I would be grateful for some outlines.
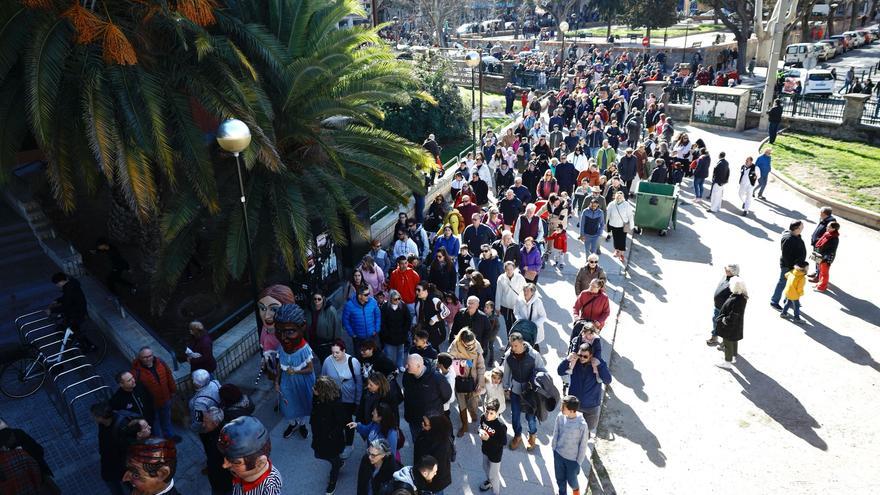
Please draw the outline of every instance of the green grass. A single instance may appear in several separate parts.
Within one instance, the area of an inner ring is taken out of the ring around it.
[[[498,108],[500,112],[503,112],[505,104],[504,94],[486,92],[482,92],[484,113],[494,106]],[[466,108],[469,109],[471,105],[471,88],[459,87],[459,93]],[[520,96],[518,93],[515,99],[513,108],[515,113],[522,110]],[[479,107],[480,91],[474,91],[475,106]]]
[[[688,35],[727,30],[723,24],[719,23],[718,25],[710,24],[701,24],[690,27],[687,31]],[[618,36],[625,41],[628,41],[628,35],[631,33],[639,33],[639,36],[645,36],[646,32],[643,28],[634,29],[630,29],[623,27],[613,27],[611,31],[613,35]],[[605,37],[607,31],[605,27],[593,28],[566,32],[566,37],[576,37],[583,32],[589,32],[592,36],[599,37]],[[669,39],[685,35],[686,29],[682,27],[673,27],[665,31]],[[663,29],[652,30],[652,40],[662,40],[664,33]]]
[[[877,159],[880,155],[880,148],[863,143],[842,141],[820,136],[791,133],[779,135],[773,147],[773,167],[782,171],[798,183],[815,191],[826,194],[832,198],[876,212],[880,212],[880,164]]]
[[[493,129],[497,132],[500,128],[510,123],[513,119],[503,116],[498,116],[490,117],[486,116],[494,104],[503,112],[505,103],[503,94],[483,92],[483,107],[484,111],[483,126],[483,132],[489,129]],[[446,143],[442,143],[441,160],[445,163],[452,158],[457,156],[461,152],[471,145],[470,128],[469,126],[468,136],[462,140]],[[467,109],[470,109],[471,97],[471,89],[459,87],[459,93]],[[514,108],[515,116],[518,115],[522,108],[518,97],[514,104]],[[479,105],[480,92],[475,90],[475,104]]]

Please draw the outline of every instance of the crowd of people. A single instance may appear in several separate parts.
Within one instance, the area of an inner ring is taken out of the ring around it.
[[[742,214],[748,216],[753,196],[763,200],[771,166],[772,149],[732,170],[722,151],[713,167],[706,143],[677,130],[664,111],[668,98],[645,92],[642,83],[665,75],[663,57],[617,56],[594,49],[582,57],[564,60],[562,87],[539,98],[534,91],[523,93],[523,118],[500,137],[487,130],[477,149],[456,164],[449,193],[437,194],[420,221],[401,212],[390,246],[376,239],[341,288],[341,304],[335,306],[320,290],[298,302],[287,285],[270,285],[259,294],[261,367],[277,394],[275,409],[284,419],[283,440],[309,439],[315,457],[329,463],[326,494],[334,495],[339,477],[360,436],[365,449],[356,469],[358,495],[405,494],[442,495],[452,482],[457,440],[473,434],[480,439],[485,478],[478,489],[498,494],[504,486],[499,472],[505,449],[536,451],[538,423],[551,420],[554,472],[559,494],[579,493],[578,476],[597,426],[604,387],[613,380],[602,355],[600,334],[611,315],[606,272],[598,265],[603,247],[623,274],[628,240],[635,227],[634,198],[642,181],[680,185],[689,176],[695,204],[718,213],[729,181],[737,185]],[[118,388],[111,400],[93,405],[92,414],[98,426],[102,476],[112,494],[133,493],[148,495],[173,494],[178,435],[170,421],[171,401],[178,392],[169,366],[144,346],[129,369],[117,373]],[[270,462],[271,444],[266,427],[253,416],[256,404],[235,385],[218,381],[211,340],[201,323],[192,321],[186,357],[192,368],[193,395],[189,400],[190,427],[201,439],[206,461],[205,473],[214,494],[282,494],[282,473]],[[808,275],[807,250],[800,236],[803,224],[797,221],[783,234],[779,281],[770,303],[785,318],[800,322],[800,302],[807,279],[825,291],[841,228],[826,206],[812,237],[814,273]],[[715,292],[711,336],[707,343],[724,351],[723,368],[735,364],[749,292],[737,265],[730,264]],[[547,277],[571,277],[575,298],[570,321],[562,322],[563,333],[554,335],[538,286]],[[57,305],[77,317],[77,281],[57,276],[63,294]],[[587,262],[575,272],[566,271],[569,236],[584,243]],[[547,367],[548,351],[563,350],[557,370]],[[401,448],[412,445],[412,458],[403,458]],[[562,392],[554,384],[553,373],[562,378]]]

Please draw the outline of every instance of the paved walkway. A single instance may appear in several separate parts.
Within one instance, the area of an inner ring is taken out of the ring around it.
[[[880,292],[876,284],[880,270],[869,254],[880,252],[880,233],[842,220],[840,250],[832,268],[830,289],[825,295],[808,290],[802,300],[805,324],[798,326],[784,320],[768,304],[778,273],[778,240],[792,219],[804,219],[807,240],[815,225],[817,209],[772,179],[766,191],[767,201],[757,202],[754,216],[741,217],[734,186],[727,186],[725,207],[717,215],[689,204],[680,209],[678,229],[663,238],[648,234],[635,239],[620,322],[615,336],[611,366],[614,379],[600,425],[597,468],[605,470],[601,493],[650,493],[667,492],[728,494],[747,493],[878,493],[880,464],[876,454],[880,429],[876,422],[876,404],[880,403],[880,327]],[[734,372],[714,368],[722,354],[704,343],[709,334],[713,291],[722,274],[724,263],[739,263],[751,295],[746,312],[745,336]],[[738,170],[746,154],[754,154],[762,135],[758,132],[713,134],[690,127],[692,139],[704,138],[715,162],[719,151],[726,151],[733,170]]]

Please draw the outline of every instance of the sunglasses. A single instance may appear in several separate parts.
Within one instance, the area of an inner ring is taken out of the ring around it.
[[[323,301],[323,298],[321,297],[314,297],[314,299],[313,300],[318,302]]]
[[[596,264],[599,262],[595,261],[588,261],[588,264]]]
[[[402,299],[399,297],[392,297],[391,300],[394,301],[398,301]]]
[[[578,354],[578,357],[582,359],[590,358],[591,356],[588,354]]]

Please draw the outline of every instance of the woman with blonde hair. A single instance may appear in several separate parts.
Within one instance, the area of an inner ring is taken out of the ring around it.
[[[371,292],[371,296],[375,297],[377,293],[382,292],[385,285],[386,279],[383,271],[375,262],[373,257],[369,254],[364,256],[359,270],[365,283],[369,286]]]
[[[627,201],[623,190],[618,190],[615,194],[614,201],[607,206],[607,222],[613,238],[614,252],[614,257],[618,259],[622,264],[625,264],[625,256],[627,233],[634,227],[634,212],[631,204]]]

